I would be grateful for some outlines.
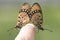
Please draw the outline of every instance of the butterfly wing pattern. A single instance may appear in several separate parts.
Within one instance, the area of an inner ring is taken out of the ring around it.
[[[30,21],[29,18],[28,14],[30,11],[30,5],[29,7],[28,3],[24,3],[21,8],[21,10],[20,10],[18,15],[17,24],[15,28],[19,29],[24,25],[25,25]]]
[[[34,24],[37,28],[41,30],[48,30],[48,29],[45,29],[42,27],[42,24],[43,24],[43,15],[42,15],[42,11],[40,5],[38,3],[34,3],[31,8],[28,3],[25,3],[22,5],[21,10],[19,11],[18,18],[17,18],[17,24],[16,24],[16,27],[14,27],[7,31],[9,31],[12,32],[12,29],[14,29],[14,28],[18,30],[20,30],[25,25],[29,23],[31,23]],[[9,33],[9,36],[11,33]],[[10,30],[11,30],[11,31]],[[50,31],[50,30],[49,30]]]
[[[38,3],[34,3],[31,9],[31,14],[33,15],[31,19],[32,23],[36,25],[38,29],[44,30],[42,26],[43,22],[43,17],[41,8],[39,4]]]
[[[32,23],[37,26],[38,29],[44,30],[42,26],[43,22],[43,17],[41,8],[39,4],[38,3],[34,3],[32,7],[30,9],[30,6],[26,3],[24,3],[20,11],[19,10],[18,21],[16,27],[16,28],[20,29],[20,28],[30,22],[31,23]]]
[[[7,31],[11,31],[9,30],[13,31],[11,30],[14,29],[14,28],[18,30],[19,30],[25,25],[29,23],[31,23],[35,25],[39,30],[47,30],[51,32],[54,32],[52,30],[46,29],[42,27],[43,23],[43,16],[41,8],[39,4],[38,3],[34,3],[31,8],[28,3],[24,3],[21,8],[21,10],[20,10],[18,15],[16,27],[14,27]]]

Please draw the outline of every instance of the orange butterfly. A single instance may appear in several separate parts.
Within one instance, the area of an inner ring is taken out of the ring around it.
[[[36,27],[37,26],[38,29],[43,30],[47,30],[52,32],[52,31],[48,29],[44,29],[42,26],[43,22],[43,16],[41,8],[39,4],[38,3],[34,3],[31,8],[28,3],[24,3],[22,6],[20,11],[19,12],[18,16],[17,23],[15,28],[19,30],[25,25],[29,23],[33,23]]]

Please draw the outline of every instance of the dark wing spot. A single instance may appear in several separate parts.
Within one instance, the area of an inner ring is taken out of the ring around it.
[[[20,18],[20,17],[21,16],[17,17]]]
[[[18,25],[14,28],[20,28]]]
[[[42,24],[42,22],[39,23]]]
[[[39,20],[44,20],[42,18]]]
[[[20,20],[17,21],[20,22]]]
[[[23,18],[23,17],[22,16],[22,18]]]
[[[38,24],[38,29],[43,30],[45,30],[40,26],[42,25]]]
[[[41,17],[40,15],[39,17]]]

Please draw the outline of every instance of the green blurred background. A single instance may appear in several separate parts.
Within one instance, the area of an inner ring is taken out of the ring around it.
[[[38,2],[40,5],[42,9],[44,22],[43,25],[44,28],[47,28],[53,30],[53,32],[46,31],[42,31],[36,32],[36,36],[35,39],[38,40],[60,40],[60,0],[0,0],[0,40],[14,40],[18,33],[18,31],[16,30],[14,30],[11,32],[12,31],[8,32],[6,31],[13,27],[15,27],[17,20],[18,13],[20,9],[22,4],[25,2],[28,2],[31,6],[34,2]],[[8,34],[11,33],[11,35]]]

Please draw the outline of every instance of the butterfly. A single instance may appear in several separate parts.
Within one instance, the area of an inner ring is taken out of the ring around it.
[[[20,29],[20,28],[30,22],[31,23],[32,23],[38,27],[38,29],[44,30],[42,26],[43,21],[43,17],[41,8],[39,4],[38,3],[34,3],[30,9],[30,6],[26,3],[24,3],[20,11],[19,10],[19,15],[18,16],[16,28]]]
[[[25,25],[29,23],[31,23],[35,25],[38,29],[43,30],[47,30],[53,32],[51,30],[47,29],[45,29],[42,27],[43,23],[43,16],[41,6],[40,7],[39,3],[34,3],[31,8],[30,5],[28,3],[24,3],[21,8],[18,15],[16,27],[15,28],[19,30]]]

